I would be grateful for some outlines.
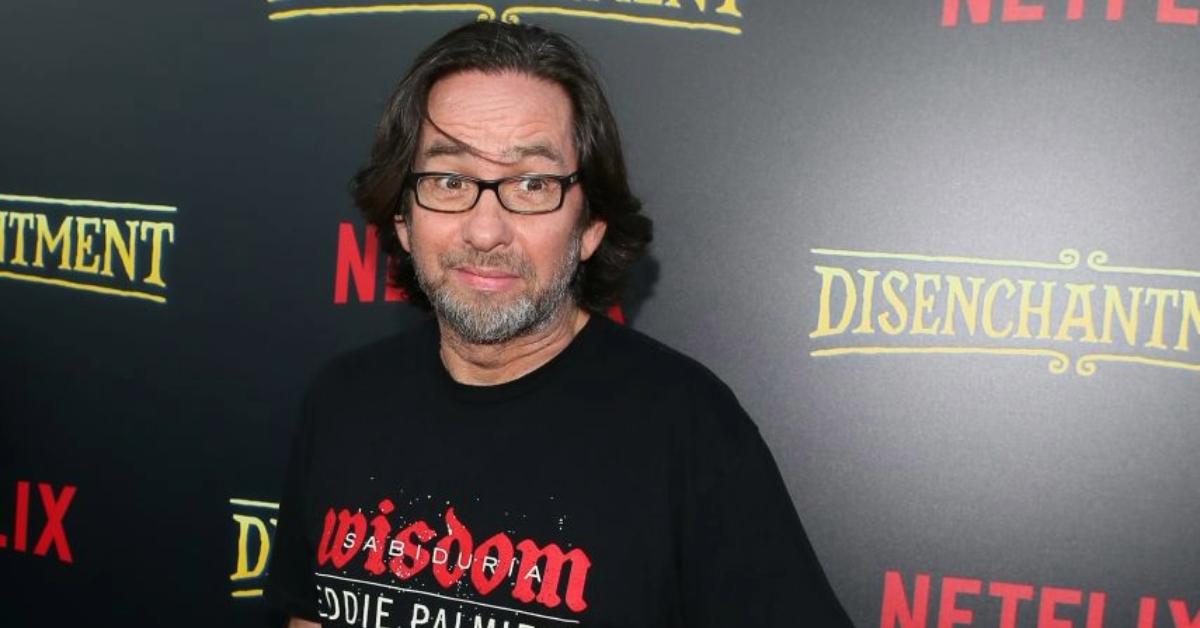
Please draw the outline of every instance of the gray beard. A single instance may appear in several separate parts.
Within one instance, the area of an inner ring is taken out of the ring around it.
[[[556,269],[549,285],[533,293],[523,293],[514,301],[508,304],[491,303],[490,295],[482,294],[478,300],[461,300],[452,292],[446,280],[434,286],[413,256],[414,271],[420,287],[427,296],[440,321],[447,325],[465,342],[486,345],[502,343],[545,328],[561,310],[563,305],[571,296],[570,287],[579,262],[581,234],[575,233],[564,257]],[[468,262],[482,266],[502,266],[516,271],[523,279],[534,279],[533,270],[524,260],[515,260],[506,255],[451,253],[440,257],[439,262],[445,271]]]

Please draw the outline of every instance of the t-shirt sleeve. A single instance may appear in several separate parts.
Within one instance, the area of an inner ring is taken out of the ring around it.
[[[312,565],[316,544],[310,537],[305,521],[307,509],[305,495],[309,477],[312,430],[312,389],[303,401],[301,414],[293,438],[286,470],[278,520],[271,552],[271,558],[265,594],[268,603],[288,616],[318,621],[315,582]]]
[[[745,628],[849,627],[853,625],[831,589],[809,541],[774,460],[758,430],[726,385],[715,380],[708,391],[693,395],[692,421],[684,439],[681,537],[679,543],[684,625],[694,628],[739,626]]]

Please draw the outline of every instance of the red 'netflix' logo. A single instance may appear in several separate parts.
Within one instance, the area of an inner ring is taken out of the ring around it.
[[[376,300],[377,288],[382,284],[383,301],[391,302],[407,300],[404,291],[392,285],[386,278],[388,263],[381,263],[377,233],[375,226],[368,225],[361,241],[353,223],[343,222],[338,225],[337,249],[334,288],[334,304],[344,304],[348,301],[352,283],[357,302],[372,302]]]
[[[1079,624],[1062,616],[1069,613],[1084,617],[1083,628],[1105,628],[1107,593],[1096,591],[1087,593],[1078,589],[994,581],[986,583],[979,579],[946,576],[940,579],[940,593],[937,597],[936,626],[942,628],[972,625],[976,619],[976,612],[959,604],[971,605],[968,598],[986,596],[999,603],[999,618],[980,619],[979,625],[996,625],[1000,628],[1017,628],[1019,617],[1036,616],[1036,628],[1076,628]],[[927,628],[930,624],[931,575],[917,573],[910,595],[903,574],[889,570],[885,575],[880,628]],[[1172,628],[1200,628],[1200,608],[1191,613],[1185,600],[1170,599],[1166,605],[1171,622],[1160,625]],[[1157,628],[1158,598],[1143,597],[1139,600],[1136,628]]]
[[[985,24],[997,17],[1004,23],[1044,21],[1053,17],[1055,13],[1048,13],[1047,7],[1056,12],[1060,10],[1067,21],[1081,21],[1090,7],[1102,7],[1107,21],[1120,21],[1124,19],[1126,0],[1064,0],[1056,0],[1051,2],[1031,0],[943,0],[942,27],[956,27],[965,12],[971,23],[976,25]],[[1156,21],[1163,24],[1200,25],[1200,7],[1183,5],[1189,0],[1152,0],[1156,5]],[[999,16],[994,9],[999,6]]]
[[[57,493],[52,485],[47,483],[37,483],[37,490],[40,500],[40,506],[45,519],[31,553],[37,556],[46,556],[52,547],[59,560],[65,563],[74,563],[63,523],[64,518],[76,491],[76,487],[72,485],[64,485]],[[31,482],[19,480],[16,484],[15,505],[11,540],[7,534],[0,534],[0,549],[9,549],[20,552],[29,552],[31,510],[30,506],[31,494]]]

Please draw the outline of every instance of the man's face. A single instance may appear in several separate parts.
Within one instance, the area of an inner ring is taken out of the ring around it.
[[[405,223],[395,225],[403,248],[411,253],[418,280],[441,319],[467,341],[483,344],[503,342],[547,324],[569,301],[569,282],[579,262],[590,258],[601,241],[606,226],[601,221],[580,225],[584,197],[579,184],[567,189],[561,209],[550,213],[520,216],[503,209],[493,191],[484,191],[473,210],[452,214],[429,211],[414,204]],[[487,180],[533,173],[565,175],[577,170],[577,148],[573,142],[571,104],[567,93],[555,83],[512,72],[493,74],[471,71],[451,75],[438,81],[430,91],[427,110],[430,120],[423,123],[414,171],[454,172]]]

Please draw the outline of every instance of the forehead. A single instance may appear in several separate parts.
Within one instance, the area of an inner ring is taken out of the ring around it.
[[[539,161],[574,169],[577,159],[573,136],[572,106],[567,91],[557,83],[516,72],[484,73],[476,70],[452,74],[437,81],[430,90],[427,108],[429,120],[422,122],[418,163],[471,158],[503,165]]]

